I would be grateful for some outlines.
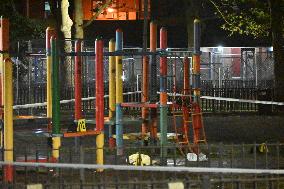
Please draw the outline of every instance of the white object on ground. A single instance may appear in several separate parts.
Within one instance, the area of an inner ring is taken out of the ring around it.
[[[168,188],[171,189],[184,189],[184,186],[183,182],[171,182],[169,183],[168,184]]]
[[[197,156],[195,153],[188,153],[187,156],[187,160],[190,161],[207,161],[208,159],[205,154],[201,153]]]
[[[151,165],[151,160],[150,156],[143,154],[139,154],[137,151],[137,153],[130,155],[128,159],[129,159],[129,163],[136,166],[144,166]],[[127,160],[126,161],[127,163]]]

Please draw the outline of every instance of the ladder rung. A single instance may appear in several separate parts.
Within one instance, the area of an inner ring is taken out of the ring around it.
[[[206,140],[197,140],[197,142],[206,142]]]
[[[179,142],[179,144],[188,144],[188,142]]]

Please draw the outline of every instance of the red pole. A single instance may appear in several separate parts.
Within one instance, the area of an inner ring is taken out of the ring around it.
[[[184,87],[184,94],[186,95],[191,93],[189,93],[190,91],[190,84],[189,77],[190,79],[189,64],[189,59],[190,58],[186,57],[184,59],[184,70],[183,68],[184,72],[184,77],[183,81],[184,79],[184,84],[183,89]]]
[[[160,49],[161,49],[165,50],[167,47],[167,32],[166,28],[161,28],[160,31]],[[163,77],[164,81],[166,81],[167,71],[167,58],[166,56],[162,56],[160,59],[160,70],[161,68],[160,72],[161,76],[165,77],[164,79]],[[165,99],[160,99],[161,103],[167,104],[166,103],[168,102],[166,101],[162,101]],[[164,92],[166,92],[166,90],[167,89],[162,89],[165,90]],[[160,97],[162,96],[164,95],[160,95]]]
[[[99,37],[96,39],[95,48],[95,55],[96,53],[95,60],[95,66],[96,90],[96,130],[101,131],[103,131],[104,127],[104,80],[103,71],[104,73],[103,64],[103,41],[101,37]]]
[[[75,58],[75,75],[74,79],[75,87],[75,119],[77,120],[82,118],[82,90],[81,75],[81,71],[82,57],[78,55],[76,55]],[[75,52],[77,53],[81,52],[81,40],[77,40],[75,43]]]
[[[2,96],[3,94],[3,68],[2,70],[3,66],[4,59],[8,57],[9,43],[9,21],[10,20],[1,18],[0,22],[0,51],[3,51],[3,56],[1,60],[0,71],[0,86],[1,84],[0,93],[0,106],[3,106]],[[2,109],[0,111],[1,117],[3,120],[3,113],[4,113]],[[2,144],[1,145],[2,147]]]
[[[183,110],[184,111],[183,116],[184,116],[183,121],[183,132],[186,137],[185,138],[186,141],[185,142],[189,143],[189,137],[188,133],[190,129],[189,129],[188,125],[189,125],[186,121],[190,120],[189,119],[189,117],[188,110],[189,112],[188,104],[191,103],[191,97],[184,96],[183,99],[184,99]],[[186,95],[190,95],[190,82],[189,77],[190,79],[189,62],[189,58],[187,57],[185,57],[183,63],[183,72],[184,70],[183,77],[183,82],[184,80],[183,87],[183,94]]]
[[[168,119],[167,110],[168,112],[167,101],[167,57],[165,56],[161,56],[160,59],[160,144],[162,148],[161,151],[161,164],[166,164],[167,150],[167,135]],[[167,45],[167,32],[166,28],[161,28],[160,31],[160,47],[161,51],[166,51]]]
[[[142,101],[143,103],[147,102],[149,98],[148,94],[149,92],[148,85],[149,77],[148,79],[149,65],[149,58],[147,56],[143,56],[143,63],[142,68],[143,66],[143,72],[142,77],[143,79],[142,84],[143,82],[142,91]],[[148,125],[146,118],[147,120],[149,112],[148,108],[144,107],[142,109],[142,117],[143,121],[142,126],[142,134],[143,136],[147,133],[148,127],[147,129]]]

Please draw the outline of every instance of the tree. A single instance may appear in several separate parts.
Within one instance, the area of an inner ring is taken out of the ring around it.
[[[283,47],[284,45],[283,41],[284,11],[284,1],[282,0],[238,0],[209,0],[217,11],[219,15],[225,22],[222,26],[223,29],[231,32],[231,35],[237,33],[247,35],[252,35],[256,38],[264,37],[265,36],[271,38],[271,43],[273,47],[274,63],[275,87],[275,100],[284,102],[284,51]]]
[[[45,33],[46,23],[36,19],[32,19],[22,16],[19,11],[23,9],[23,8],[20,0],[1,0],[0,7],[0,15],[4,18],[8,18],[10,23],[10,53],[14,54],[13,56],[17,56],[20,61],[19,68],[18,72],[14,71],[13,74],[19,73],[19,78],[23,78],[27,75],[28,71],[28,66],[27,66],[30,61],[25,55],[27,48],[27,41],[33,39],[42,39],[45,37]],[[16,68],[16,64],[13,64],[14,68]],[[18,53],[15,55],[14,53]]]
[[[104,9],[108,7],[112,0],[108,0],[99,7],[91,19],[85,23],[83,23],[83,19],[82,0],[49,0],[50,8],[51,6],[51,11],[56,28],[59,40],[70,39],[73,35],[77,39],[84,39],[84,28],[88,27],[99,15]],[[73,86],[72,75],[71,71],[72,67],[71,57],[66,57],[64,60],[62,57],[61,61],[65,63],[61,65],[62,84],[63,82],[68,86]],[[72,49],[72,45],[71,41],[65,41],[64,46],[61,44],[59,44],[60,49],[64,50],[64,52],[70,52]],[[74,12],[74,18],[75,34],[71,35],[71,29],[73,25],[73,21],[70,17]],[[73,6],[70,10],[70,4],[74,4],[74,8]]]

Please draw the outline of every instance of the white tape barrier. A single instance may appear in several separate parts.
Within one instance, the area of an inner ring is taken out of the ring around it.
[[[284,102],[265,101],[255,100],[238,99],[234,98],[217,97],[207,96],[202,96],[200,97],[201,99],[216,100],[220,101],[237,102],[252,103],[257,104],[274,105],[283,106],[284,104]],[[15,105],[14,104],[13,109],[35,108],[36,107],[46,106],[48,104],[45,102],[41,103],[28,104],[20,105]],[[61,99],[60,104],[66,104],[71,102],[75,102],[75,99],[72,99],[68,100],[62,100]],[[193,96],[191,95],[185,95],[177,93],[168,93],[169,96]],[[131,92],[123,93],[123,95],[139,94],[142,91],[134,91],[136,92]],[[89,97],[85,98],[82,98],[82,101],[94,100],[97,98],[95,97]],[[104,95],[104,99],[105,98],[109,97],[109,95]],[[161,92],[157,92],[158,95]],[[171,104],[171,101],[170,103],[167,104]]]
[[[42,102],[44,103],[37,103],[29,104],[19,105],[15,105],[14,104],[13,109],[19,109],[30,108],[34,108],[43,106],[47,106],[47,102]],[[75,102],[75,99],[72,99],[68,100],[62,100],[61,99],[60,104],[66,104],[71,102]],[[131,92],[123,93],[123,95],[125,95],[138,94],[142,92],[140,91],[133,91],[135,92]],[[82,101],[94,100],[97,98],[95,97],[85,97],[87,98],[82,98]],[[104,99],[105,98],[109,97],[109,95],[104,95]]]
[[[284,170],[282,169],[250,169],[228,168],[220,168],[214,167],[210,168],[206,167],[178,167],[156,166],[141,166],[119,165],[109,165],[87,164],[82,164],[60,163],[45,163],[23,162],[8,162],[0,161],[0,165],[24,166],[29,167],[38,167],[57,168],[61,168],[84,169],[89,169],[93,170],[98,169],[105,169],[125,171],[142,171],[173,172],[177,172],[200,173],[219,173],[246,174],[279,174],[284,175]]]
[[[252,100],[241,99],[231,98],[220,97],[204,96],[199,97],[202,99],[206,99],[217,100],[221,101],[238,102],[243,102],[248,103],[261,104],[272,105],[276,105],[283,106],[284,104],[284,102],[280,102],[268,101]]]

